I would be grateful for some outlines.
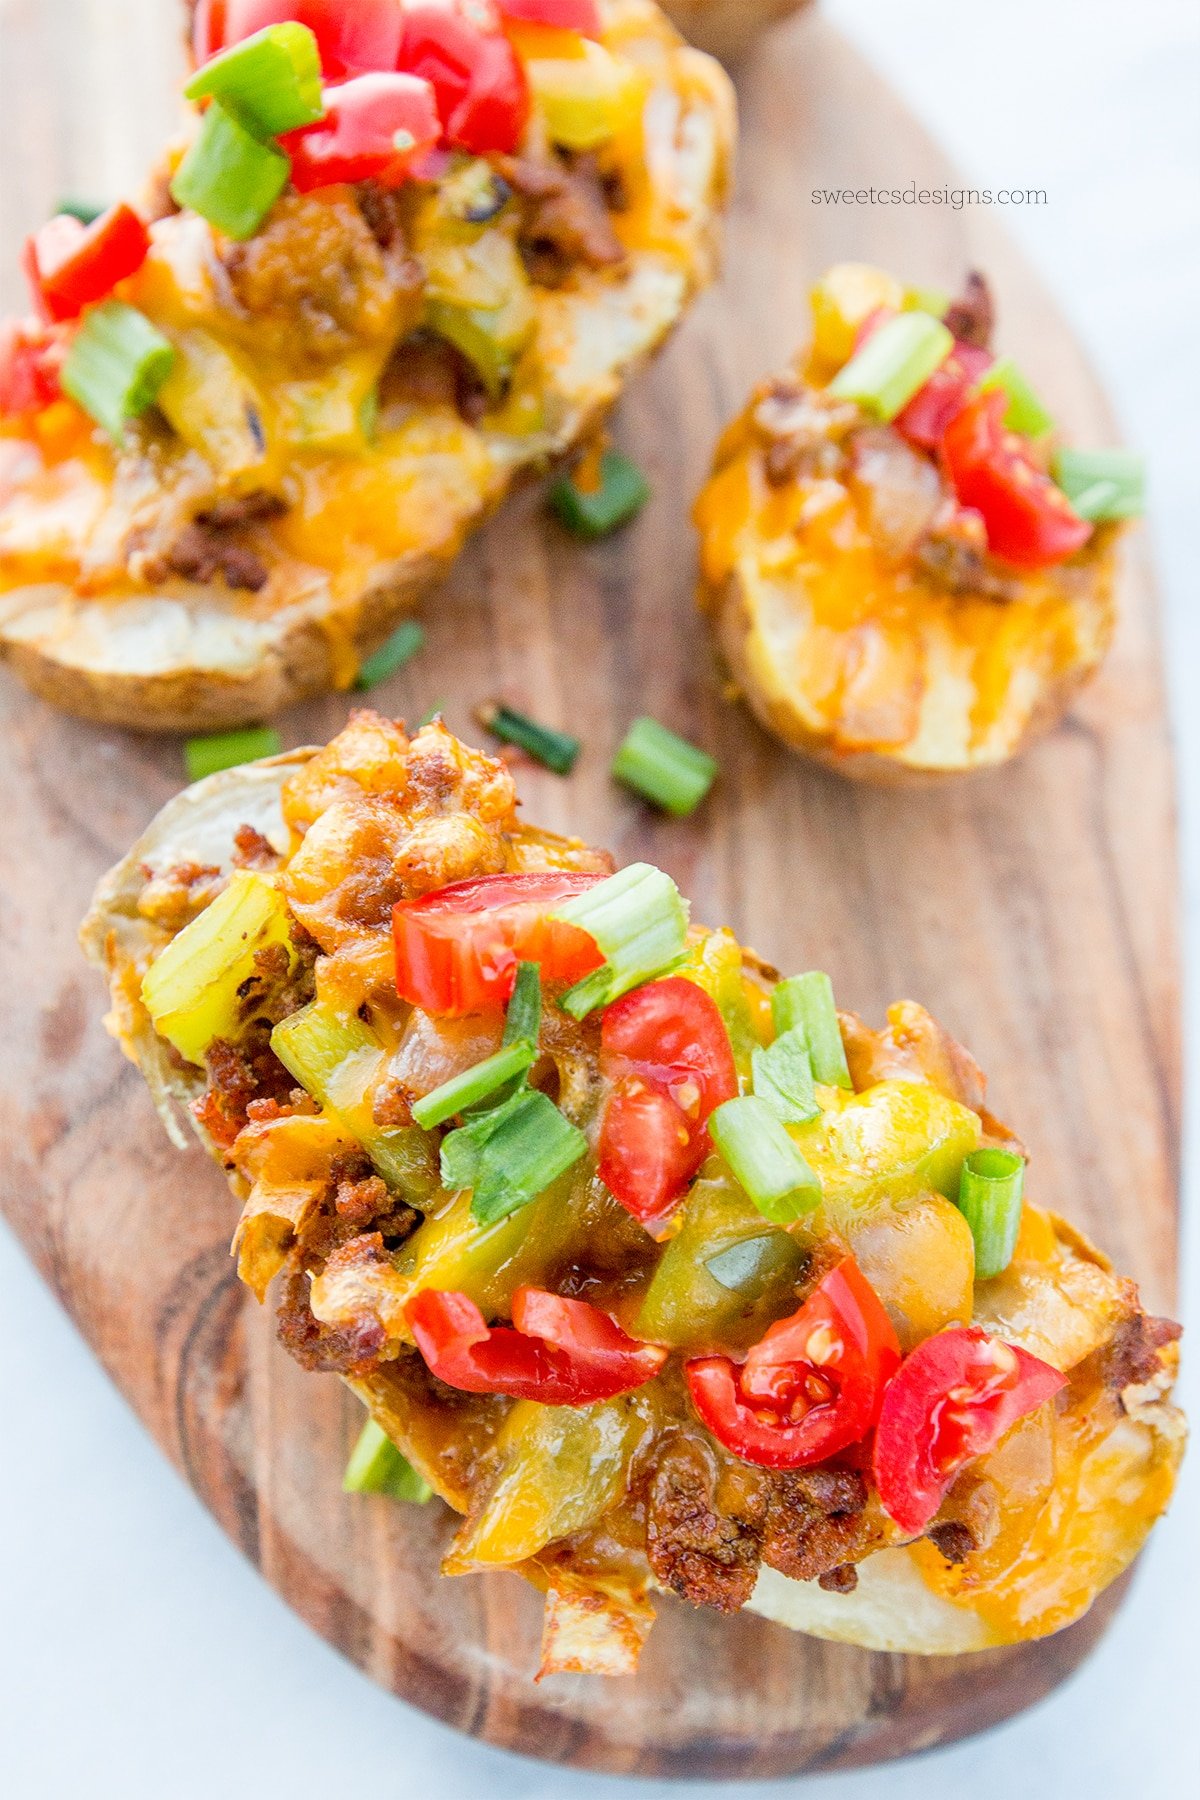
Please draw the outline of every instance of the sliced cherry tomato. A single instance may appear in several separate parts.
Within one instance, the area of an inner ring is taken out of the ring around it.
[[[977,395],[958,412],[945,430],[941,448],[959,503],[982,516],[991,552],[1017,567],[1031,569],[1051,566],[1071,556],[1087,542],[1094,528],[1075,513],[1065,495],[1035,464],[1024,439],[1004,429],[1003,420],[1009,401],[1002,389],[993,389]]]
[[[585,891],[603,878],[598,874],[551,871],[484,877],[453,884],[415,900],[398,902],[393,917],[398,994],[433,1017],[455,1017],[502,1008],[511,997],[520,961],[538,961],[546,982],[572,984],[602,964],[603,958],[593,939],[580,928],[546,917],[550,907]]]
[[[552,29],[575,31],[583,35],[597,39],[602,35],[602,25],[597,0],[498,0],[499,11],[504,17],[521,23],[538,25]]]
[[[60,374],[66,354],[66,334],[36,319],[0,321],[0,415],[19,416],[34,414],[61,397]]]
[[[939,446],[946,428],[965,403],[968,397],[994,359],[989,351],[969,344],[957,343],[951,353],[895,419],[895,427],[914,444],[932,451]]]
[[[150,241],[146,226],[134,210],[123,203],[110,208],[87,227],[71,215],[57,214],[27,240],[23,261],[38,309],[47,320],[64,321],[77,317],[84,307],[109,297],[118,282],[137,272],[146,258]]]
[[[269,25],[293,20],[309,27],[316,37],[324,72],[331,80],[372,71],[395,70],[402,26],[402,0],[199,0],[193,22],[193,53],[198,64]]]
[[[292,159],[291,180],[301,194],[342,182],[352,183],[372,179],[386,187],[396,186],[410,174],[413,164],[438,142],[441,131],[433,90],[428,83],[407,73],[368,73],[323,90],[326,114],[319,122],[284,135],[279,142]]]
[[[612,1319],[589,1304],[525,1286],[512,1297],[513,1327],[489,1327],[477,1305],[465,1293],[425,1290],[407,1304],[406,1315],[421,1354],[433,1374],[448,1385],[469,1393],[497,1393],[550,1405],[585,1406],[626,1393],[656,1376],[667,1359],[668,1350],[630,1338]]]
[[[501,32],[483,29],[459,11],[439,5],[419,4],[406,8],[397,66],[429,80],[435,91],[444,134],[449,143],[477,154],[515,151],[529,116],[530,99],[524,71],[510,41]]]
[[[601,1070],[613,1084],[602,1119],[599,1147],[599,1177],[628,1211],[649,1226],[660,1222],[680,1198],[710,1149],[707,1121],[714,1109],[739,1091],[728,1031],[715,1002],[696,984],[681,977],[668,977],[626,994],[603,1013],[601,1032]]]
[[[827,1274],[795,1314],[771,1327],[740,1365],[720,1355],[696,1359],[686,1364],[685,1373],[692,1401],[703,1422],[718,1440],[741,1459],[764,1467],[791,1468],[813,1465],[861,1440],[878,1419],[886,1385],[900,1365],[901,1351],[888,1315],[852,1257],[847,1257]]]
[[[884,1509],[904,1530],[918,1536],[935,1516],[955,1475],[967,1463],[991,1449],[1014,1422],[1034,1411],[1067,1384],[1064,1374],[1025,1351],[988,1335],[980,1327],[953,1327],[934,1334],[909,1355],[887,1389],[880,1415],[874,1450],[874,1477]]]

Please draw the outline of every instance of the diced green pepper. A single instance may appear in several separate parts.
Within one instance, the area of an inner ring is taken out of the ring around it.
[[[278,943],[290,947],[290,927],[285,903],[272,882],[250,870],[235,871],[227,888],[171,940],[148,969],[142,984],[142,998],[157,1031],[189,1062],[202,1067],[207,1050],[215,1038],[237,1040],[243,1026],[243,999],[238,989],[255,973],[255,957],[261,951]]]

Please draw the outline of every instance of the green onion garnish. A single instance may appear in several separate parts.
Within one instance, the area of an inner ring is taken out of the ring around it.
[[[774,1224],[786,1225],[809,1214],[821,1200],[821,1181],[794,1144],[780,1120],[762,1098],[750,1094],[724,1103],[710,1116],[709,1129],[715,1145],[734,1176],[761,1213]]]
[[[576,1020],[674,967],[683,953],[688,924],[689,910],[672,879],[650,864],[635,863],[594,887],[554,908],[550,916],[580,927],[594,938],[606,962],[566,992],[559,1003]]]
[[[952,351],[955,340],[946,325],[923,311],[902,312],[878,327],[831,381],[828,392],[838,398],[855,401],[876,418],[887,423],[896,417]]]
[[[1126,519],[1142,515],[1145,507],[1145,473],[1143,460],[1136,452],[1120,449],[1088,451],[1062,448],[1053,459],[1052,474],[1080,517],[1094,522]]]
[[[649,485],[635,464],[619,452],[607,451],[601,458],[601,483],[595,491],[584,491],[570,476],[562,476],[549,490],[549,502],[565,526],[577,535],[591,540],[608,534],[634,517],[650,497]]]
[[[527,1041],[511,1043],[478,1064],[440,1085],[412,1106],[413,1120],[424,1129],[431,1129],[485,1099],[513,1077],[521,1074],[531,1066],[536,1054],[535,1046]]]
[[[184,760],[189,781],[196,781],[214,773],[280,753],[283,744],[280,735],[274,728],[253,727],[188,739],[184,746]]]
[[[370,1419],[364,1427],[346,1466],[342,1484],[344,1493],[383,1493],[397,1499],[423,1504],[433,1497],[433,1489],[405,1458],[374,1419]]]
[[[502,704],[489,703],[477,708],[476,717],[481,725],[502,741],[518,746],[539,762],[557,774],[568,775],[572,770],[582,747],[577,738],[541,724]]]
[[[143,313],[121,301],[111,300],[88,309],[72,342],[61,375],[61,387],[119,443],[127,422],[145,412],[157,395],[171,369],[176,354],[172,346]]]
[[[519,1042],[537,1046],[541,1026],[542,1006],[540,965],[534,962],[521,962],[518,966],[517,976],[513,992],[508,1004],[502,1042],[504,1048]]]
[[[379,685],[411,660],[424,646],[426,639],[422,626],[413,620],[405,620],[385,643],[362,663],[354,683],[355,688],[360,691]]]
[[[244,128],[263,140],[320,120],[326,112],[322,96],[320,57],[316,37],[308,27],[288,20],[268,27],[224,50],[202,66],[183,89],[188,100],[214,99],[221,102]]]
[[[816,1117],[820,1110],[815,1095],[811,1060],[807,1040],[802,1029],[794,1027],[785,1031],[768,1047],[756,1047],[752,1052],[752,1074],[753,1090],[784,1123],[799,1123]]]
[[[525,1089],[444,1137],[441,1148],[441,1173],[444,1186],[451,1191],[472,1190],[471,1214],[479,1224],[493,1224],[533,1201],[587,1152],[587,1139],[541,1091]]]
[[[1018,1154],[999,1148],[983,1148],[966,1156],[962,1169],[958,1204],[970,1227],[975,1245],[975,1273],[977,1279],[986,1280],[1003,1272],[1011,1261],[1021,1221],[1025,1161]]]
[[[207,108],[198,133],[187,151],[169,188],[178,206],[190,208],[234,240],[243,241],[254,235],[288,182],[291,164],[287,156],[272,146],[263,144],[217,101]]]
[[[993,363],[978,383],[979,391],[1000,388],[1007,394],[1009,401],[1003,423],[1007,429],[1037,440],[1053,429],[1054,421],[1012,358],[1006,355]]]
[[[718,772],[718,765],[712,757],[651,718],[643,717],[634,721],[614,759],[611,772],[616,779],[674,816],[686,816],[692,813],[708,793]]]
[[[829,977],[822,972],[813,971],[779,982],[772,993],[772,1013],[777,1035],[799,1028],[808,1047],[814,1081],[847,1089],[852,1087]]]
[[[107,210],[106,206],[76,197],[67,197],[60,200],[54,209],[54,215],[65,214],[77,219],[86,226],[91,224]]]

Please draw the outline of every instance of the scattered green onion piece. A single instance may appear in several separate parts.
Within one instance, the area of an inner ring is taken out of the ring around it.
[[[65,214],[77,219],[86,226],[91,224],[107,210],[105,206],[76,197],[67,197],[60,200],[54,209],[54,215]]]
[[[423,1505],[433,1496],[433,1489],[405,1458],[374,1419],[370,1419],[364,1427],[346,1466],[342,1486],[345,1493],[376,1493]]]
[[[855,401],[874,417],[886,423],[895,418],[951,352],[955,340],[946,325],[923,311],[903,312],[884,323],[865,341],[829,384],[829,393],[837,398]]]
[[[415,621],[406,619],[385,643],[362,663],[354,684],[356,690],[363,691],[378,685],[395,673],[421,651],[426,641],[424,629]]]
[[[651,718],[641,717],[632,724],[611,766],[614,778],[674,816],[689,816],[707,795],[718,772],[718,765],[712,757]]]
[[[513,1077],[521,1074],[531,1066],[536,1054],[534,1045],[526,1041],[510,1044],[478,1064],[440,1085],[412,1106],[413,1120],[424,1129],[431,1129],[485,1099]]]
[[[482,1114],[446,1136],[441,1147],[442,1182],[449,1191],[472,1190],[471,1214],[478,1224],[492,1225],[533,1201],[587,1153],[587,1140],[542,1091],[524,1089],[502,1104]]]
[[[1054,421],[1012,358],[1007,356],[998,359],[985,373],[978,384],[979,392],[999,388],[1005,392],[1009,401],[1003,423],[1007,429],[1034,439],[1041,438],[1054,428]]]
[[[802,1029],[794,1026],[778,1036],[770,1046],[755,1048],[752,1052],[752,1074],[753,1092],[765,1101],[778,1118],[787,1123],[800,1123],[818,1116],[820,1109],[815,1096],[812,1067],[807,1040]]]
[[[772,1014],[778,1036],[799,1028],[808,1048],[814,1081],[850,1090],[852,1086],[829,976],[821,972],[815,971],[781,981],[772,992]]]
[[[144,412],[152,404],[169,373],[176,354],[172,346],[143,313],[119,300],[111,300],[88,309],[71,344],[61,375],[61,387],[118,442],[122,440],[126,423]]]
[[[189,781],[196,781],[214,773],[277,754],[282,750],[280,734],[272,728],[261,727],[244,729],[189,739],[184,746],[184,760]]]
[[[525,1043],[536,1047],[540,1033],[542,1006],[540,965],[534,962],[521,962],[518,966],[517,976],[513,992],[508,1004],[502,1042],[503,1048],[518,1043]]]
[[[561,998],[560,1007],[579,1020],[633,988],[667,972],[676,965],[684,951],[689,910],[672,879],[650,864],[636,863],[554,909],[550,916],[582,928],[594,938],[606,962],[571,988]]]
[[[1094,450],[1061,449],[1053,459],[1052,474],[1080,517],[1094,522],[1120,520],[1140,516],[1145,510],[1145,473],[1143,460],[1136,452],[1120,449]]]
[[[564,525],[575,534],[588,539],[595,539],[610,533],[633,518],[644,506],[650,495],[649,485],[635,464],[619,452],[607,451],[601,458],[601,484],[594,492],[584,491],[570,476],[563,476],[553,484],[548,495],[550,503]]]
[[[263,140],[320,120],[325,114],[317,40],[309,27],[287,20],[268,27],[226,49],[204,64],[183,89],[187,100],[218,100],[250,133]]]
[[[570,774],[582,748],[580,739],[541,724],[502,704],[489,703],[477,708],[476,717],[481,725],[502,741],[517,746],[553,772],[564,776]]]
[[[781,1122],[763,1099],[750,1094],[724,1103],[710,1116],[709,1129],[715,1145],[735,1177],[759,1211],[774,1224],[784,1226],[809,1214],[821,1202],[821,1182],[795,1145]]]
[[[446,704],[445,700],[439,700],[418,720],[417,729],[419,730],[435,722],[443,716]]]
[[[288,182],[291,167],[289,158],[274,146],[263,144],[218,102],[213,102],[204,114],[200,129],[185,155],[170,185],[170,194],[179,206],[191,209],[237,242],[252,238]]]
[[[1011,1261],[1021,1221],[1025,1161],[1016,1153],[999,1148],[985,1148],[970,1153],[963,1164],[958,1204],[970,1227],[975,1244],[975,1271],[977,1279],[987,1280],[1003,1272]]]

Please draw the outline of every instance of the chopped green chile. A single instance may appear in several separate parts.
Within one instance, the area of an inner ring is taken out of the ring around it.
[[[423,649],[427,638],[424,629],[415,620],[405,620],[385,643],[362,663],[354,684],[355,688],[362,691],[375,687],[401,669]]]
[[[191,209],[236,242],[253,238],[288,182],[291,166],[288,156],[250,133],[220,102],[213,101],[204,113],[201,126],[170,184],[170,194],[180,207]]]
[[[476,715],[483,727],[503,742],[516,746],[553,772],[564,776],[571,773],[582,747],[580,740],[570,735],[539,723],[504,705],[490,703],[477,709]]]
[[[535,1046],[527,1041],[510,1043],[482,1062],[453,1077],[413,1104],[412,1115],[416,1124],[427,1130],[442,1124],[489,1097],[513,1078],[522,1074],[530,1067],[536,1056]]]
[[[779,982],[772,993],[772,1016],[779,1036],[793,1029],[801,1030],[808,1047],[813,1077],[816,1082],[853,1090],[829,977],[821,971],[811,971]]]
[[[184,87],[184,97],[192,101],[219,100],[246,130],[263,140],[320,120],[325,114],[318,43],[311,29],[292,20],[269,26],[233,45],[204,64]]]
[[[675,968],[684,952],[689,909],[671,878],[650,864],[634,863],[592,888],[554,908],[551,916],[582,928],[594,938],[606,962],[563,994],[560,1005],[571,1016],[579,1020],[634,988]]]
[[[997,360],[985,373],[978,384],[980,392],[999,387],[1008,395],[1009,404],[1003,421],[1006,428],[1035,440],[1044,436],[1054,428],[1054,421],[1012,358],[1005,356]]]
[[[411,1465],[374,1419],[370,1419],[364,1426],[345,1469],[342,1486],[345,1493],[362,1493],[383,1494],[399,1500],[422,1504],[433,1498],[433,1489]]]
[[[922,310],[899,313],[877,328],[830,382],[828,391],[834,397],[857,402],[868,414],[885,423],[895,418],[953,350],[954,338],[945,325]]]
[[[711,788],[720,769],[714,758],[650,717],[641,717],[632,723],[614,759],[611,772],[616,780],[675,817],[685,817],[694,812]]]
[[[794,1027],[785,1031],[768,1047],[755,1049],[752,1056],[753,1090],[783,1123],[800,1123],[817,1116],[820,1109],[816,1099],[810,1054],[806,1037],[802,1029]]]
[[[448,1190],[472,1190],[471,1214],[479,1224],[492,1226],[536,1200],[587,1153],[587,1139],[543,1093],[525,1088],[501,1104],[479,1114],[443,1140],[441,1148],[442,1181]]]
[[[967,1156],[962,1168],[958,1205],[970,1227],[975,1244],[975,1271],[977,1280],[988,1280],[1002,1273],[1011,1262],[1021,1221],[1025,1163],[1019,1155],[1001,1148],[984,1147]]]
[[[172,345],[143,313],[119,300],[112,299],[87,309],[69,348],[61,376],[62,389],[118,442],[122,441],[126,424],[149,409],[171,370],[176,354]]]
[[[1143,458],[1135,452],[1121,449],[1085,450],[1061,449],[1053,459],[1052,474],[1079,516],[1092,522],[1115,521],[1141,516],[1145,509],[1145,474]]]
[[[809,1216],[821,1202],[821,1181],[797,1148],[783,1125],[764,1101],[751,1094],[727,1102],[716,1109],[709,1121],[709,1130],[716,1147],[732,1173],[763,1216],[775,1224],[787,1225]]]
[[[255,727],[188,739],[184,746],[184,759],[188,780],[194,782],[217,772],[281,753],[282,741],[279,732],[270,727]]]
[[[642,509],[650,495],[649,485],[635,464],[619,452],[607,451],[601,459],[600,486],[594,491],[583,489],[569,476],[561,477],[550,489],[549,502],[567,529],[584,539],[595,539],[607,535],[629,521]]]

